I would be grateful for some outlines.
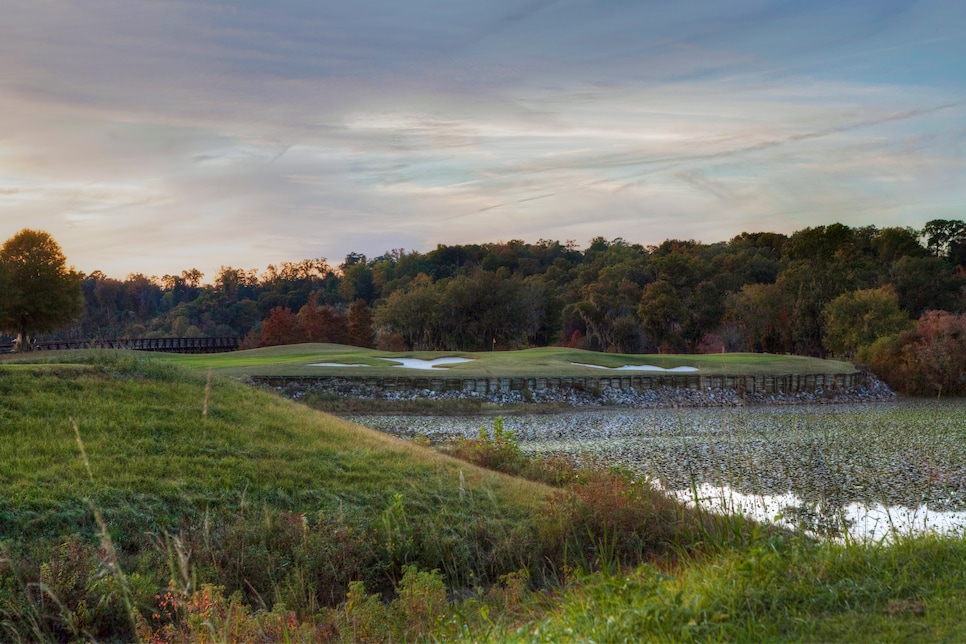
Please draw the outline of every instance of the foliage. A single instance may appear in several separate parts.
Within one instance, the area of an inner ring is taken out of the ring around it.
[[[275,307],[263,324],[259,346],[272,346],[298,343],[303,341],[303,331],[298,318],[289,308]]]
[[[113,567],[105,551],[75,536],[69,536],[50,549],[43,560],[25,578],[18,575],[16,569],[0,557],[0,625],[7,636],[18,631],[14,624],[24,627],[23,635],[40,640],[85,640],[114,638],[133,639],[135,626],[128,608],[148,611],[155,588],[151,578],[137,573],[121,577]]]
[[[298,334],[305,342],[322,342],[344,344],[349,342],[349,324],[346,315],[334,306],[318,306],[318,293],[313,293],[306,304],[299,312],[297,322]],[[279,344],[291,344],[294,342],[285,342]]]
[[[657,490],[645,479],[636,479],[625,472],[597,468],[578,471],[567,487],[571,496],[568,506],[569,520],[568,544],[577,564],[586,570],[609,570],[615,572],[625,566],[634,565],[650,555],[661,552],[670,544],[679,539],[691,526],[682,525],[679,505],[663,493]]]
[[[937,257],[905,256],[896,261],[892,268],[891,282],[898,293],[900,306],[907,311],[912,318],[917,319],[928,310],[945,310],[951,312],[960,312],[964,310],[962,292],[966,282],[966,276],[959,274],[949,262]]]
[[[926,223],[922,230],[922,235],[926,241],[926,248],[936,256],[949,259],[955,263],[962,263],[966,258],[966,222],[955,220],[933,220]]]
[[[514,431],[504,427],[503,418],[499,415],[494,421],[492,432],[487,427],[481,426],[477,439],[460,439],[456,440],[446,448],[447,452],[456,457],[482,467],[510,474],[519,474],[527,464],[528,460],[519,447]]]
[[[662,353],[672,353],[679,352],[683,345],[683,339],[681,335],[681,327],[685,314],[685,309],[674,288],[671,284],[661,279],[648,285],[644,290],[638,309],[638,313],[645,331],[652,343],[660,347]]]
[[[932,311],[919,318],[914,329],[882,338],[860,353],[860,358],[865,362],[896,391],[916,395],[961,395],[966,393],[966,314],[955,315],[940,311]]]
[[[82,276],[72,268],[67,268],[65,256],[56,242],[47,232],[23,229],[4,243],[0,250],[0,285],[5,286],[0,292],[0,329],[15,333],[20,350],[29,350],[34,336],[66,325],[82,313],[83,300],[80,285]]]
[[[490,349],[495,342],[504,347],[516,347],[525,343],[528,330],[524,297],[526,293],[521,282],[505,275],[477,269],[467,274],[460,274],[433,282],[424,274],[417,276],[406,289],[394,292],[376,312],[375,320],[378,325],[400,335],[409,348],[420,350],[471,350]]]
[[[783,353],[791,351],[793,344],[791,333],[791,303],[786,293],[776,284],[751,284],[743,286],[739,292],[731,297],[728,316],[740,328],[745,346],[752,350],[773,353]]]
[[[353,641],[407,641],[426,640],[438,634],[443,618],[449,611],[446,588],[439,571],[422,571],[416,566],[405,566],[393,600],[389,605],[384,604],[379,596],[368,594],[362,581],[352,584],[341,612],[339,623],[341,633]]]
[[[112,279],[97,271],[83,278],[84,314],[78,324],[50,333],[46,338],[244,336],[246,348],[258,345],[260,332],[269,327],[263,346],[304,341],[348,343],[394,351],[430,350],[469,351],[560,345],[614,353],[761,351],[822,357],[829,346],[848,354],[853,341],[828,340],[825,311],[836,298],[849,293],[894,287],[900,308],[914,320],[930,309],[957,314],[966,310],[966,273],[961,221],[935,220],[921,230],[835,224],[802,229],[789,236],[764,232],[745,232],[727,242],[706,243],[671,238],[653,247],[596,237],[581,251],[574,242],[543,240],[445,246],[424,253],[394,249],[374,258],[351,252],[336,269],[320,258],[271,265],[263,272],[223,266],[207,286],[196,268],[161,277],[132,275],[125,280]],[[278,314],[286,309],[297,313],[297,329]]]
[[[348,317],[348,344],[366,348],[373,348],[374,340],[373,319],[371,310],[365,300],[359,299],[352,304],[349,310]]]
[[[830,302],[823,310],[825,330],[824,346],[835,355],[852,357],[860,348],[871,345],[878,338],[899,333],[914,326],[908,315],[900,309],[898,297],[894,289],[890,285],[875,289],[859,290],[845,293]]]

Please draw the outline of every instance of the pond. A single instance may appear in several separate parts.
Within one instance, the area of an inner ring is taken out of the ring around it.
[[[655,482],[682,500],[799,527],[817,534],[873,538],[923,531],[966,533],[966,401],[914,401],[853,405],[785,406],[749,406],[738,408],[621,409],[506,416],[504,426],[515,431],[522,449],[530,455],[568,454],[581,461],[618,465]],[[436,441],[456,437],[476,437],[482,425],[493,425],[486,417],[354,416],[350,420],[399,436],[425,435]]]

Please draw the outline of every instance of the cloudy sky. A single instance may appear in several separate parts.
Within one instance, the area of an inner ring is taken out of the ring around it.
[[[430,251],[436,244],[541,239],[576,240],[581,247],[596,235],[650,245],[671,237],[715,242],[745,231],[790,231],[821,224],[920,226],[931,218],[966,219],[966,4],[960,0],[892,1],[632,0],[351,0],[0,0],[0,242],[25,227],[50,231],[77,269],[122,277],[132,272],[162,275],[196,267],[212,278],[221,265],[260,269],[271,263],[326,256],[334,266],[351,250],[372,257],[394,247]]]

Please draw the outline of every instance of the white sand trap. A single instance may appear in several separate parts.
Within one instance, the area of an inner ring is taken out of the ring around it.
[[[571,363],[573,365],[612,371],[638,371],[661,372],[675,372],[679,373],[686,372],[698,372],[697,368],[687,366],[683,366],[667,369],[650,365],[625,365],[617,368],[613,368],[596,365],[580,363]]]
[[[314,363],[307,366],[326,367],[369,367],[369,365],[363,364],[356,364],[334,363]]]
[[[470,359],[454,357],[448,358],[439,358],[432,360],[425,360],[413,358],[380,358],[378,359],[401,363],[393,366],[400,368],[424,370],[432,370],[435,366],[463,363],[473,361]]]

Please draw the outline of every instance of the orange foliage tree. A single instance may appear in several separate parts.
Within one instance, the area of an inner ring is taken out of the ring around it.
[[[930,311],[918,319],[915,329],[902,333],[881,338],[868,348],[860,353],[860,358],[864,361],[895,390],[914,395],[960,395],[966,393],[966,314],[955,315],[944,311]]]
[[[349,324],[345,314],[333,306],[318,306],[317,294],[313,292],[305,306],[300,309],[298,319],[302,333],[303,341],[344,344],[348,343],[349,335]]]
[[[287,307],[276,307],[271,310],[269,317],[263,323],[259,346],[273,346],[298,343],[303,341],[304,336],[297,316]]]

